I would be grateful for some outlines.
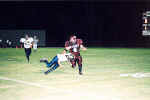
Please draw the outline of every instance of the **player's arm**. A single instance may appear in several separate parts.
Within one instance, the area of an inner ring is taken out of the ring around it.
[[[81,49],[81,50],[86,51],[88,49],[82,45],[80,45]]]
[[[70,61],[68,59],[67,64],[71,66],[72,65]]]
[[[30,38],[31,43],[30,48],[32,48],[34,41],[33,43],[33,38]]]
[[[69,52],[67,56],[66,56],[68,60],[67,59],[67,64],[70,65],[72,65],[71,62],[74,58],[74,56],[70,53]]]
[[[20,40],[21,43],[24,43],[25,41],[24,37],[23,39],[22,37]]]
[[[64,49],[61,54],[66,54],[67,50]]]
[[[67,51],[71,49],[73,47],[69,46],[66,46],[65,48]]]
[[[62,65],[60,61],[58,60],[59,67],[62,67]]]
[[[71,49],[72,48],[69,44],[69,41],[65,42],[65,50],[67,51]]]
[[[31,49],[33,45],[33,41],[30,46]]]
[[[83,42],[80,38],[78,41],[78,42],[80,45],[81,50],[86,51],[87,49],[87,48],[83,46]]]
[[[61,66],[61,64],[59,60],[58,61],[59,66]]]

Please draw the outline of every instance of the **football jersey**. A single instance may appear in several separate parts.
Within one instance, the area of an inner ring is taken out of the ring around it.
[[[58,59],[61,63],[62,62],[68,61],[68,59],[69,58],[70,58],[74,57],[70,54],[72,53],[69,53],[65,54],[57,54]],[[68,58],[67,59],[67,55],[68,57]]]
[[[82,45],[82,43],[83,43],[81,39],[77,39],[76,43],[71,43],[70,41],[66,41],[65,46],[65,47],[69,47],[70,46],[71,47],[70,52],[78,52],[79,54],[80,50],[80,45]]]
[[[24,43],[24,48],[31,48],[33,40],[33,38],[27,38],[29,39],[22,38],[21,37],[20,42]]]

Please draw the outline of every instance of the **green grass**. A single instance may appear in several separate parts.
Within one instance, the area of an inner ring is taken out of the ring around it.
[[[57,53],[61,53],[64,48],[39,48],[37,52],[32,52],[31,57],[31,63],[29,64],[27,63],[24,52],[24,49],[6,48],[0,48],[0,77],[6,77],[11,79],[22,80],[20,81],[30,82],[42,85],[48,88],[33,86],[35,85],[30,85],[17,82],[9,80],[4,80],[0,79],[0,99],[3,100],[149,100],[150,96],[150,77],[142,78],[135,78],[130,76],[128,77],[120,77],[120,74],[127,73],[140,73],[138,72],[146,73],[150,73],[150,49],[138,48],[88,48],[86,52],[81,51],[83,58],[83,71],[84,75],[82,76],[78,75],[78,68],[72,69],[67,63],[63,63],[63,67],[59,68],[55,71],[45,76],[42,72],[47,70],[44,64],[39,62],[40,58],[47,57],[50,61]]]

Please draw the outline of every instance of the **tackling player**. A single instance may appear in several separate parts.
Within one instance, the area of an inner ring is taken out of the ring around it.
[[[73,55],[70,53],[66,53],[66,51],[62,51],[64,52],[61,54],[57,54],[49,63],[48,60],[49,59],[45,58],[40,59],[40,62],[44,62],[48,68],[51,68],[45,72],[43,73],[46,75],[51,72],[55,70],[59,67],[62,66],[61,63],[62,62],[69,61],[70,63],[70,60],[74,59]]]
[[[77,39],[75,35],[71,35],[73,36],[70,36],[70,40],[65,42],[65,50],[70,51],[70,53],[74,55],[75,58],[72,60],[71,61],[72,67],[75,68],[76,67],[76,63],[78,63],[79,73],[80,75],[84,74],[82,72],[82,56],[80,54],[80,47],[82,51],[83,49],[83,51],[87,50],[83,45],[83,41],[81,39]]]
[[[28,64],[30,60],[30,58],[29,57],[31,53],[31,50],[33,42],[33,38],[32,38],[27,35],[25,35],[25,38],[21,38],[20,41],[22,43],[24,43],[24,48],[27,60],[28,60]]]

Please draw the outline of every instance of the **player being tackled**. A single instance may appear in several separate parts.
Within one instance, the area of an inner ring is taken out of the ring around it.
[[[74,35],[72,35],[71,37],[70,35],[70,40],[65,42],[65,47],[66,51],[69,51],[73,56],[74,54],[74,58],[71,62],[73,68],[77,67],[76,66],[76,62],[78,64],[79,72],[80,75],[84,74],[82,72],[82,57],[80,53],[80,49],[84,51],[85,51],[88,49],[83,46],[83,41],[80,39],[76,39],[78,38]]]
[[[59,67],[62,66],[61,63],[62,62],[68,61],[69,62],[74,59],[73,55],[70,53],[66,53],[66,51],[63,51],[62,54],[58,54],[54,57],[53,58],[50,62],[49,62],[47,58],[44,58],[40,59],[40,62],[44,62],[48,68],[51,68],[49,69],[45,72],[43,73],[46,75],[51,72],[55,70]]]

